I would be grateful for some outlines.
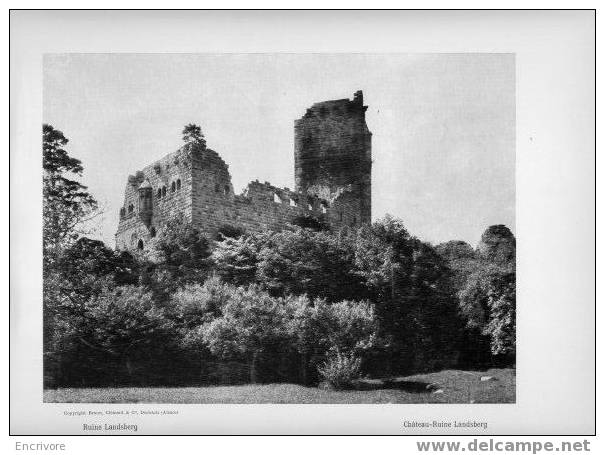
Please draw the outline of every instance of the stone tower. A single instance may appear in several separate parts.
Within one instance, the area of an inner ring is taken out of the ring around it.
[[[363,103],[363,91],[357,91],[354,95],[353,100],[343,99],[320,102],[312,105],[301,118],[295,121],[295,180],[297,192],[314,196],[327,201],[333,209],[330,216],[335,224],[353,226],[371,222],[371,134],[364,119],[367,108]]]

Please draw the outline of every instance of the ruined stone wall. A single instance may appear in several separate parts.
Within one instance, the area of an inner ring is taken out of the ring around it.
[[[185,147],[129,177],[125,192],[124,203],[116,238],[117,249],[140,250],[139,240],[143,242],[143,249],[147,249],[155,236],[170,217],[180,214],[200,230],[210,239],[215,239],[220,229],[226,226],[236,227],[250,233],[282,229],[297,217],[306,216],[337,227],[352,222],[347,217],[334,213],[328,202],[312,195],[300,194],[289,189],[276,187],[267,182],[261,184],[258,180],[249,183],[243,194],[238,195],[234,193],[228,166],[216,152],[210,149]],[[151,187],[151,217],[144,216],[140,194],[143,188]],[[176,190],[171,190],[174,181]]]
[[[368,129],[365,118],[367,107],[363,105],[363,95],[361,91],[355,93],[353,100],[343,99],[317,103],[307,110],[303,117],[295,121],[295,179],[297,192],[313,194],[334,203],[342,203],[341,210],[348,219],[364,223],[371,223],[371,133]],[[342,197],[347,192],[351,193],[349,197]]]
[[[371,134],[366,127],[362,94],[358,92],[352,101],[345,99],[314,104],[295,125],[295,165],[296,191],[276,187],[267,182],[261,183],[257,180],[250,183],[242,194],[235,194],[227,165],[218,153],[200,144],[190,143],[140,171],[128,179],[116,237],[116,248],[131,250],[148,250],[155,237],[170,217],[180,214],[185,222],[190,222],[210,239],[216,239],[218,231],[225,226],[239,228],[250,233],[282,229],[298,217],[309,217],[328,224],[333,229],[337,230],[345,226],[357,226],[371,221]]]
[[[319,199],[307,197],[296,193],[286,188],[278,188],[266,182],[262,183],[255,181],[249,184],[243,194],[198,192],[194,196],[193,213],[194,225],[199,226],[209,237],[214,238],[222,227],[229,226],[240,228],[249,233],[260,232],[268,230],[281,230],[299,216],[309,216],[322,221],[326,219],[327,210]]]
[[[139,240],[143,240],[143,248],[147,247],[150,241],[163,225],[166,219],[177,214],[182,214],[186,220],[191,220],[191,194],[192,180],[190,151],[184,148],[167,156],[129,177],[125,188],[124,203],[120,210],[120,219],[116,236],[116,248],[132,250],[139,248]],[[151,217],[146,217],[142,212],[142,202],[140,196],[140,190],[143,185],[151,187]]]
[[[215,238],[219,230],[225,226],[237,227],[251,233],[269,230],[279,230],[300,216],[307,216],[325,222],[330,216],[330,208],[327,202],[315,197],[297,193],[287,188],[278,188],[267,182],[261,184],[258,180],[250,183],[242,194],[234,194],[231,178],[226,164],[216,153],[212,155],[203,154],[193,160],[192,222],[210,238]]]

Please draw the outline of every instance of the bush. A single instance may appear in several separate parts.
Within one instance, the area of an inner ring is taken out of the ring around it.
[[[251,382],[267,379],[283,378],[286,365],[299,371],[298,379],[305,383],[315,380],[306,373],[315,374],[317,362],[342,351],[361,356],[376,344],[377,326],[373,306],[368,302],[343,301],[331,304],[321,299],[312,300],[305,296],[274,297],[257,285],[239,287],[224,283],[216,278],[211,278],[202,285],[196,284],[186,286],[173,294],[171,302],[172,317],[181,335],[181,346],[191,353],[197,352],[198,359],[209,355],[220,361],[246,361],[249,365]]]
[[[326,361],[322,365],[318,367],[318,371],[321,377],[330,385],[336,389],[344,389],[351,388],[353,381],[361,376],[361,359],[352,353],[348,354],[349,355],[338,352],[328,357]]]
[[[377,324],[373,305],[367,302],[345,301],[330,304],[318,298],[306,316],[305,324],[297,330],[296,335],[300,336],[304,334],[305,330],[311,331],[314,337],[314,347],[323,353],[348,352],[359,354],[375,346],[377,335]]]

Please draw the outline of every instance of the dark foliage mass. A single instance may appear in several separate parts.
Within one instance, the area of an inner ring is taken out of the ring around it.
[[[513,363],[515,358],[515,238],[504,225],[487,228],[476,251],[465,242],[451,241],[435,247],[412,236],[400,221],[389,216],[356,230],[333,232],[312,220],[298,220],[284,231],[248,234],[232,226],[223,226],[215,239],[208,240],[198,230],[177,217],[169,221],[153,240],[152,254],[147,257],[113,250],[99,241],[83,237],[75,229],[80,219],[94,209],[94,200],[77,181],[70,183],[71,193],[52,192],[52,182],[45,182],[45,237],[44,330],[45,386],[128,385],[180,385],[210,383],[287,382],[314,384],[323,381],[343,389],[361,375],[378,376],[434,371],[453,367],[476,368]],[[66,172],[82,173],[81,163],[70,158],[62,147],[68,142],[61,133],[45,125],[44,167],[50,178],[60,182]],[[64,203],[75,217],[72,227],[57,224],[54,209],[63,210]],[[183,132],[186,141],[203,141],[203,134],[191,124]]]

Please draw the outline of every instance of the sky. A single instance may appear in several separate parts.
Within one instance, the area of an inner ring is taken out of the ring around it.
[[[276,186],[294,188],[294,123],[314,102],[353,97],[354,92],[363,89],[367,124],[372,134],[372,218],[377,219],[388,213],[401,219],[411,234],[434,244],[450,240],[463,240],[475,246],[488,225],[505,224],[515,233],[515,55],[511,54],[49,54],[44,57],[43,121],[62,131],[69,140],[68,153],[82,161],[85,170],[81,180],[105,209],[97,221],[94,235],[113,247],[127,176],[182,146],[181,131],[186,123],[200,124],[209,147],[217,151],[228,164],[235,190],[239,193],[252,180],[268,181]]]

